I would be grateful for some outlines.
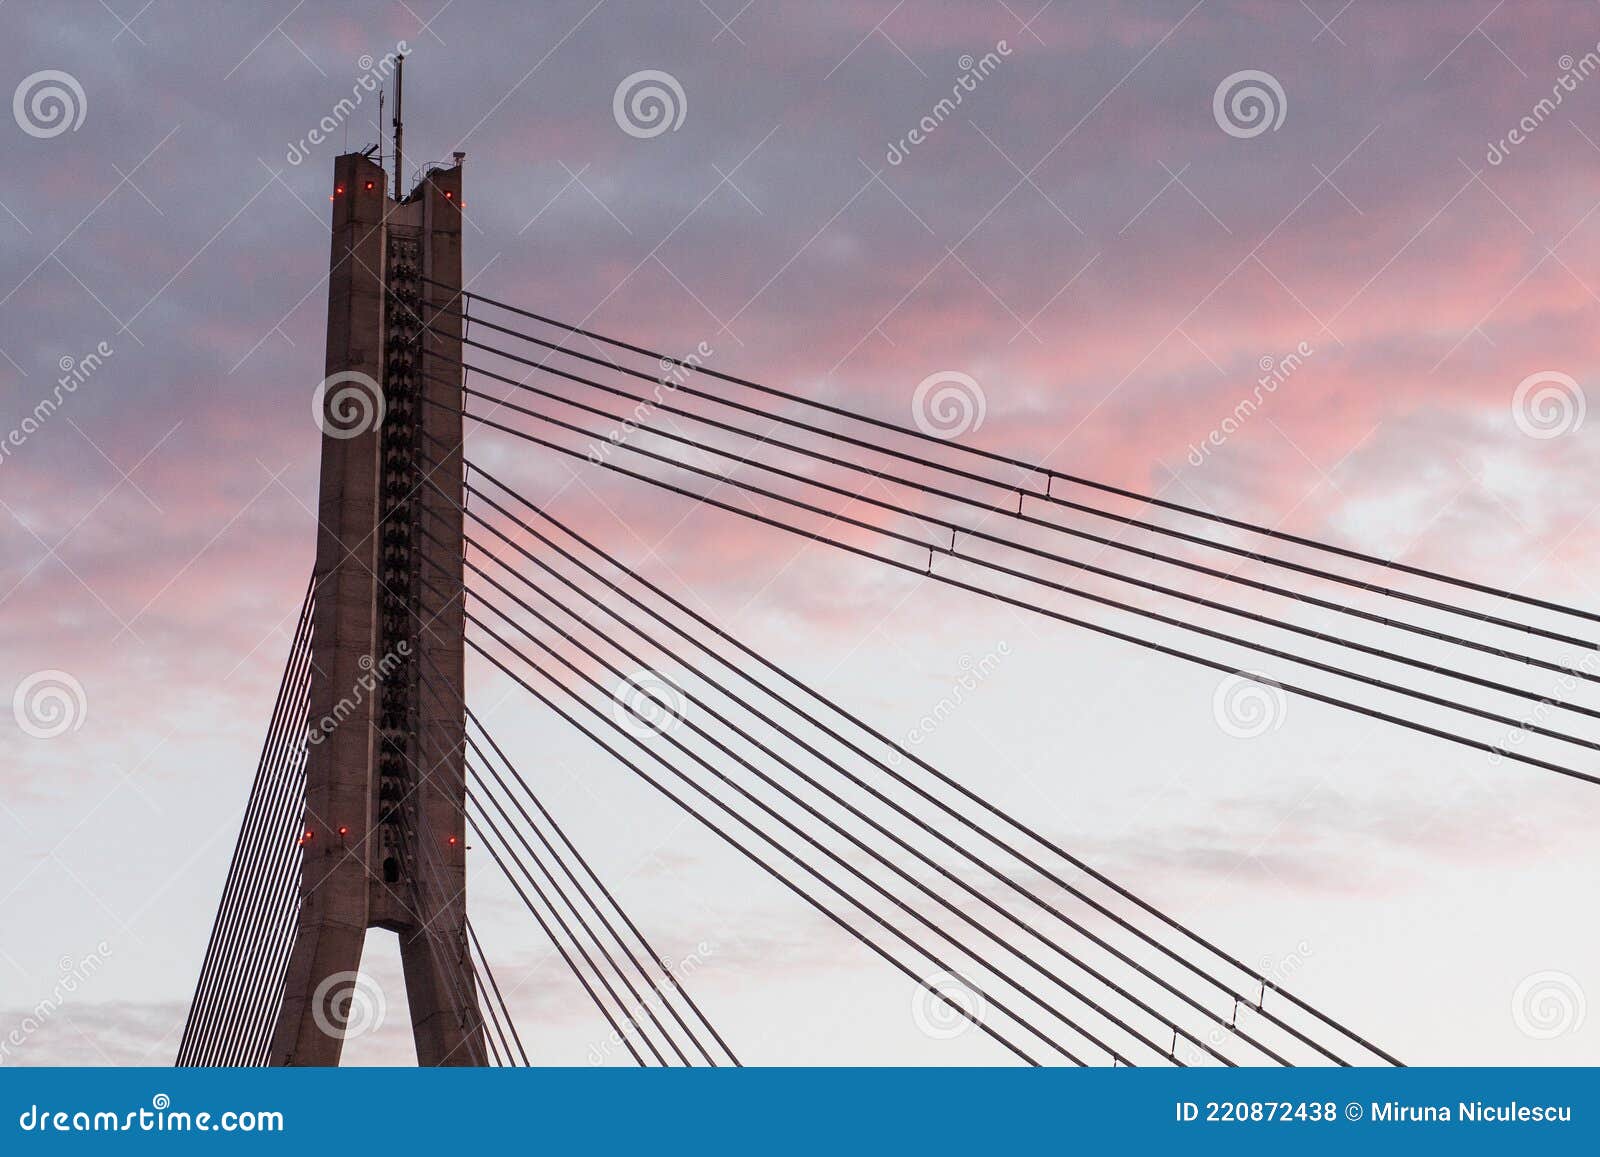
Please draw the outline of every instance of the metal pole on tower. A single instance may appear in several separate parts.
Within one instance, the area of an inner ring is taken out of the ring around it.
[[[397,203],[402,200],[404,195],[403,184],[404,175],[403,154],[403,76],[404,54],[396,57],[394,135],[394,199]]]

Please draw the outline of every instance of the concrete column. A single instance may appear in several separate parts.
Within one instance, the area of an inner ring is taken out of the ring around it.
[[[379,432],[369,419],[363,425],[359,397],[345,391],[366,392],[383,377],[383,291],[384,217],[389,205],[381,168],[353,153],[336,159],[333,192],[323,428],[343,436],[323,433],[316,558],[312,688],[307,767],[307,800],[298,938],[288,968],[284,1006],[272,1041],[271,1064],[336,1065],[343,1043],[328,1005],[357,973],[366,932],[372,795],[373,695],[362,688],[370,681],[375,635],[376,522]]]
[[[419,571],[428,581],[417,585],[417,600],[422,628],[418,634],[419,662],[436,692],[420,694],[416,751],[421,776],[416,801],[419,834],[432,843],[427,853],[440,886],[436,901],[441,910],[425,914],[436,933],[432,938],[402,934],[401,945],[419,1065],[485,1064],[483,1033],[467,946],[464,801],[465,697],[461,551],[463,488],[459,321],[443,312],[463,309],[457,295],[462,284],[461,223],[462,170],[459,164],[427,175],[411,198],[420,214],[423,274],[422,313],[427,325],[419,367],[419,390],[434,403],[418,407],[427,483],[417,493]]]

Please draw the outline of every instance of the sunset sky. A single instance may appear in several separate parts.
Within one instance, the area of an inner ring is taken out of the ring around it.
[[[405,2],[323,4],[9,2],[0,93],[57,69],[77,84],[82,123],[54,134],[25,131],[26,107],[0,127],[0,439],[52,395],[60,408],[0,453],[0,697],[41,671],[67,672],[84,693],[74,729],[42,739],[0,719],[0,1033],[21,1020],[87,954],[105,964],[3,1063],[170,1064],[312,560],[319,446],[310,397],[322,376],[332,158],[379,139],[372,94],[319,145],[309,136],[383,56],[406,43],[406,159],[418,165],[465,151],[466,275],[476,291],[682,356],[705,343],[709,366],[909,425],[917,385],[936,373],[967,374],[984,405],[964,444],[1580,607],[1597,607],[1596,424],[1581,413],[1600,368],[1600,76],[1579,73],[1600,47],[1594,3],[1068,3],[1015,0]],[[1561,973],[1569,1000],[1600,999],[1600,929],[1592,918],[1600,789],[1295,698],[1271,734],[1240,741],[1213,720],[1216,673],[845,556],[482,431],[467,454],[518,478],[530,497],[894,737],[914,730],[976,658],[1005,657],[919,752],[1249,962],[1292,962],[1287,986],[1413,1063],[1600,1063],[1600,1011],[1547,1039],[1518,1025],[1517,992],[1531,976]],[[696,958],[692,990],[747,1063],[1006,1063],[979,1034],[932,1041],[908,1016],[912,986],[489,671],[469,666],[472,699],[666,958]],[[473,910],[537,1063],[591,1064],[606,1027],[487,865],[472,860]],[[350,1062],[412,1061],[393,937],[372,935],[365,964],[390,998],[385,1026],[347,1049]],[[626,132],[613,101],[626,77],[666,72],[682,90],[681,124],[653,136]],[[1221,83],[1250,69],[1282,89],[1276,126],[1228,132],[1213,105]],[[1539,429],[1516,390],[1532,376],[1574,383],[1559,430]],[[907,136],[987,53],[996,63],[917,144]],[[1299,363],[1246,420],[1224,426],[1270,364]],[[88,357],[100,364],[68,390],[57,381]]]

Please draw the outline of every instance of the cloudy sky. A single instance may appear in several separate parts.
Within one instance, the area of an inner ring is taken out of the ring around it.
[[[714,366],[905,423],[929,374],[967,374],[984,410],[965,443],[1584,608],[1597,605],[1593,426],[1581,420],[1600,348],[1600,85],[1593,76],[1600,12],[1590,3],[1043,3],[1038,0],[493,4],[471,0],[322,4],[9,2],[0,81],[15,92],[0,202],[0,675],[5,697],[40,672],[65,672],[83,692],[64,735],[0,725],[0,1028],[17,1024],[88,954],[104,964],[3,1063],[170,1063],[312,556],[318,441],[309,399],[321,376],[332,159],[378,140],[376,100],[336,115],[375,59],[407,45],[407,157],[418,164],[466,151],[466,266],[475,290],[679,354],[706,342]],[[481,433],[467,452],[514,474],[537,500],[893,736],[915,729],[977,656],[1006,656],[921,752],[1248,961],[1292,961],[1294,990],[1413,1062],[1596,1063],[1600,940],[1594,921],[1596,788],[1295,698],[1268,734],[1241,741],[1215,722],[1216,673],[841,555]],[[932,1040],[912,1022],[912,986],[486,670],[471,669],[472,695],[665,957],[697,957],[695,994],[747,1062],[1000,1063],[1008,1057],[979,1034]],[[474,910],[537,1062],[588,1064],[606,1028],[487,866],[473,862]],[[375,934],[365,963],[390,997],[386,1025],[348,1050],[354,1062],[410,1059],[395,948]],[[682,123],[662,133],[629,132],[614,107],[620,85],[645,69],[670,75]],[[1268,74],[1272,125],[1239,122],[1218,87],[1244,70]],[[1298,351],[1301,365],[1247,420],[1224,425],[1263,372]],[[1529,1031],[1528,986],[1554,983],[1561,1031]],[[987,53],[996,62],[929,131],[909,136]],[[67,94],[67,122],[30,98],[43,85]],[[1533,376],[1556,391],[1536,413],[1517,387]]]

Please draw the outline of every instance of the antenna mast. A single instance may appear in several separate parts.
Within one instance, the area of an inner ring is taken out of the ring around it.
[[[404,54],[397,57],[395,80],[395,113],[393,122],[394,134],[395,189],[394,198],[397,203],[403,199],[403,75]]]

